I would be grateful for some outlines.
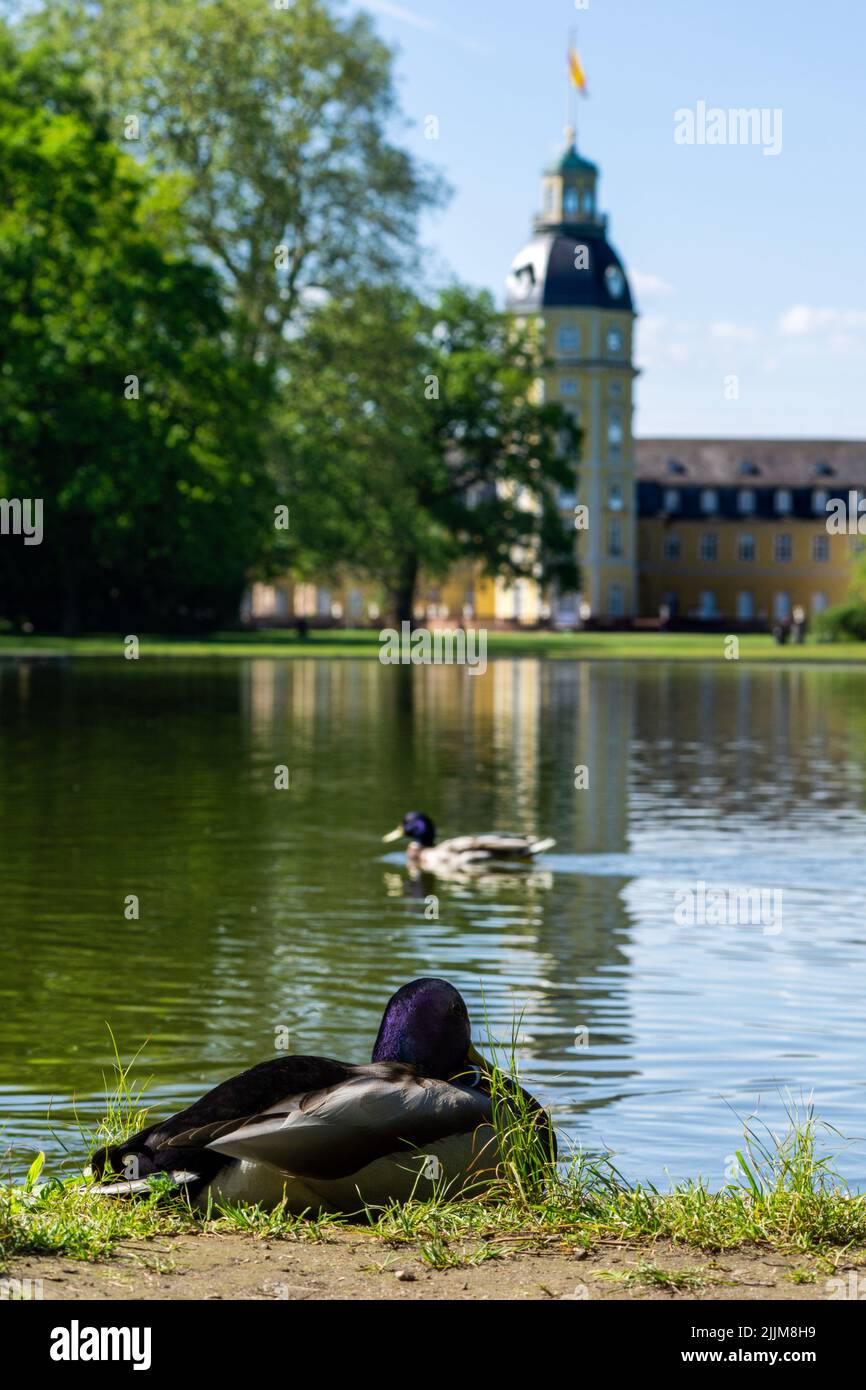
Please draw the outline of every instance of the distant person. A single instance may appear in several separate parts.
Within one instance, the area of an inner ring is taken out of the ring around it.
[[[299,616],[296,620],[296,630],[298,639],[302,641],[307,640],[309,636],[309,624],[307,618],[303,616]]]
[[[805,609],[801,606],[796,606],[793,611],[793,622],[792,633],[794,642],[799,645],[803,644],[805,640],[807,629],[807,621]]]

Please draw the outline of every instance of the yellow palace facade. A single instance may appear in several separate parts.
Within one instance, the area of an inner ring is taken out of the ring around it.
[[[635,309],[625,267],[608,239],[608,219],[598,206],[598,167],[578,153],[572,131],[568,131],[564,153],[543,172],[542,209],[535,219],[530,240],[514,259],[506,284],[506,308],[517,317],[535,319],[543,333],[549,365],[538,388],[573,414],[583,434],[579,456],[574,458],[574,486],[560,495],[562,510],[573,521],[581,590],[575,593],[543,592],[536,580],[491,579],[467,565],[455,569],[444,581],[419,586],[417,621],[569,629],[587,625],[612,626],[661,621],[691,625],[764,626],[789,619],[798,607],[811,617],[847,597],[860,538],[828,529],[828,501],[866,495],[866,442],[844,441],[633,438]],[[241,616],[258,624],[291,622],[303,617],[313,624],[379,625],[384,618],[377,595],[361,583],[297,584],[288,576],[278,584],[252,586]]]

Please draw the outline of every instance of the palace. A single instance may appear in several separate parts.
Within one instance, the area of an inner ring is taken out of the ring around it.
[[[564,153],[543,171],[542,210],[534,221],[531,240],[514,259],[505,287],[508,312],[540,323],[549,364],[538,388],[572,413],[581,429],[580,455],[574,459],[574,488],[563,492],[559,502],[567,517],[588,516],[588,525],[574,528],[581,587],[576,594],[545,592],[534,579],[493,579],[464,564],[439,583],[422,583],[415,615],[421,622],[569,628],[660,622],[748,629],[788,620],[797,608],[812,617],[848,597],[853,557],[864,548],[855,524],[843,529],[827,520],[866,496],[866,442],[831,440],[633,438],[635,309],[626,269],[608,239],[608,218],[598,209],[598,167],[578,152],[573,132],[567,131]],[[288,576],[281,583],[253,586],[244,604],[243,618],[261,624],[307,620],[313,624],[380,625],[381,597],[362,584],[328,585],[297,584]]]

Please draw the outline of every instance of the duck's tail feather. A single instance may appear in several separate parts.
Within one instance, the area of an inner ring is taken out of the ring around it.
[[[554,838],[544,838],[546,839],[537,840],[533,842],[530,848],[530,853],[533,855],[543,853],[555,846],[556,842]]]
[[[90,1196],[129,1198],[153,1194],[155,1189],[152,1181],[146,1177],[95,1184],[88,1190]],[[159,1178],[168,1179],[173,1187],[184,1190],[200,1181],[200,1175],[186,1170],[160,1173]]]

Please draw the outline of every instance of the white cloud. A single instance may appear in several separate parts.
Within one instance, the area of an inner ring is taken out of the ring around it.
[[[489,47],[470,37],[461,34],[424,15],[419,14],[401,5],[391,3],[391,0],[364,0],[364,7],[380,13],[417,29],[437,33],[454,41],[473,52],[489,55],[492,51]]]
[[[778,326],[780,333],[787,337],[803,337],[826,333],[835,334],[848,330],[866,327],[866,310],[841,310],[830,308],[820,308],[799,304],[792,307],[779,316]]]
[[[666,294],[671,292],[673,287],[661,277],[652,273],[648,273],[637,270],[630,270],[629,277],[633,287],[639,295],[649,296],[659,294]]]
[[[709,332],[713,338],[729,342],[746,343],[755,343],[760,337],[759,332],[753,326],[727,321],[718,321],[710,324]]]
[[[692,358],[694,350],[693,326],[686,322],[673,320],[664,315],[648,314],[638,318],[636,329],[636,342],[635,359],[641,368],[656,367],[665,363],[683,364]]]

